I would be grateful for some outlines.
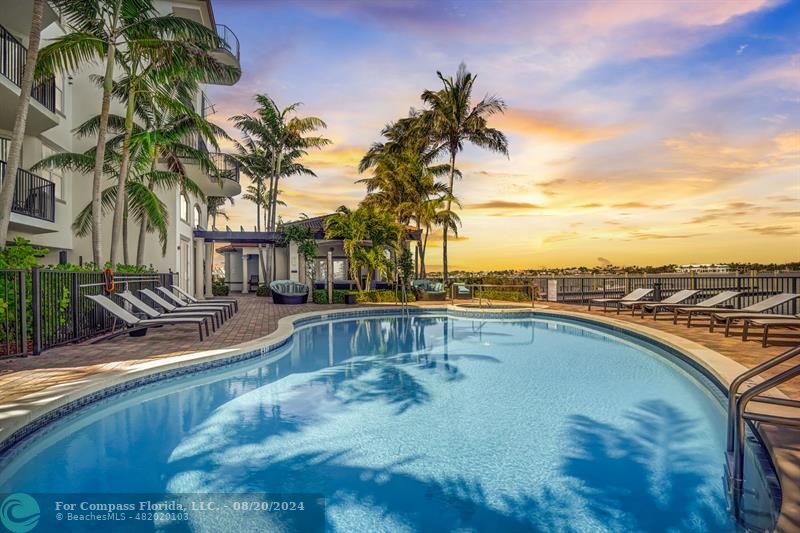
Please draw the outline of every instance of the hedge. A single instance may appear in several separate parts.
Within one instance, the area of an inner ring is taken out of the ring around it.
[[[474,296],[477,298],[482,297],[486,299],[514,302],[522,302],[529,303],[531,299],[530,295],[518,290],[510,290],[506,291],[498,289],[489,289],[481,291],[476,289]]]
[[[356,303],[387,303],[397,302],[394,290],[375,290],[362,292],[347,290],[333,290],[333,303],[340,304],[345,303],[345,296],[349,294],[356,296]],[[313,293],[313,302],[317,304],[328,304],[327,289],[315,289]],[[412,291],[407,291],[407,297],[408,301],[417,301],[415,296]]]

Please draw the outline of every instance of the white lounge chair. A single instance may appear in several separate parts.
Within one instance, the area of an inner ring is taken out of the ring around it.
[[[133,334],[154,327],[158,327],[166,325],[171,325],[194,324],[198,326],[198,331],[201,342],[204,338],[203,333],[203,327],[205,327],[206,335],[209,335],[208,323],[206,318],[192,317],[167,317],[151,319],[140,319],[123,308],[104,295],[84,295],[99,305],[114,316],[114,322],[111,333],[94,340],[93,342],[98,342],[126,334]],[[124,322],[127,327],[120,331],[114,331],[115,329],[117,320]]]
[[[682,314],[688,315],[687,322],[687,328],[692,326],[693,317],[698,316],[708,316],[711,323],[711,331],[713,331],[714,317],[711,315],[718,314],[738,314],[742,318],[746,318],[743,314],[751,318],[757,318],[769,310],[798,298],[800,295],[789,293],[781,293],[755,303],[741,309],[696,307],[679,308],[675,309],[676,316],[673,322],[677,322],[677,315]],[[777,317],[780,315],[771,315]]]
[[[603,298],[591,299],[588,308],[590,312],[593,304],[603,304],[603,310],[605,313],[608,304],[615,304],[618,315],[620,311],[620,305],[623,303],[629,303],[641,300],[653,292],[653,289],[639,288],[620,298]]]
[[[664,299],[659,302],[655,302],[655,304],[680,304],[693,296],[699,292],[698,290],[681,290]],[[654,303],[640,301],[629,301],[627,302],[619,302],[621,307],[631,307],[631,316],[634,316],[636,309],[641,309],[641,318],[644,314],[645,307]]]
[[[234,307],[234,311],[238,311],[238,300],[235,298],[223,298],[215,297],[201,301],[196,298],[189,293],[178,286],[172,284],[171,287],[174,290],[184,298],[191,303],[201,303],[206,302],[215,303],[221,303],[230,304]]]
[[[189,308],[199,308],[197,307],[222,309],[228,318],[233,315],[233,306],[229,304],[223,303],[202,302],[194,303],[185,302],[165,287],[157,287],[158,292],[169,301],[178,307]]]
[[[133,307],[146,315],[150,318],[158,318],[174,316],[179,316],[184,317],[189,316],[213,319],[211,324],[213,332],[219,324],[220,319],[218,313],[212,310],[205,311],[203,310],[194,310],[183,308],[179,308],[172,306],[172,308],[165,308],[166,312],[162,313],[147,304],[129,291],[124,291],[116,294]]]
[[[782,293],[752,305],[739,311],[721,312],[716,312],[711,314],[709,326],[709,332],[713,332],[717,325],[725,325],[724,333],[726,337],[730,335],[730,329],[736,322],[754,319],[792,319],[797,317],[795,315],[791,315],[768,313],[765,311],[772,309],[799,297],[800,295],[788,293]]]
[[[140,289],[139,292],[148,298],[157,305],[166,310],[180,308],[176,305],[166,300],[151,290],[146,288],[144,289]],[[226,317],[225,314],[228,308],[223,306],[212,306],[198,305],[196,306],[184,306],[181,308],[203,311],[212,311],[217,313],[222,323]]]
[[[797,317],[784,319],[776,318],[768,318],[746,319],[743,326],[742,339],[744,341],[748,340],[750,332],[750,328],[754,326],[762,328],[762,347],[767,347],[769,343],[769,335],[771,328],[781,328],[793,330],[800,329],[800,315],[795,316]],[[800,342],[799,338],[797,342]]]

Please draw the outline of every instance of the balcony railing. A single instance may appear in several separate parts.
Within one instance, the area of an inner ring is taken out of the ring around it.
[[[240,179],[240,170],[239,163],[228,154],[217,152],[213,152],[208,154],[214,162],[222,177],[239,183]]]
[[[12,212],[51,222],[55,222],[55,184],[46,179],[20,168],[17,173],[15,190],[12,208]],[[6,171],[6,161],[0,161],[0,178],[4,178]]]
[[[0,73],[18,87],[21,87],[27,50],[10,32],[0,25]],[[39,102],[46,108],[52,112],[56,110],[56,92],[55,79],[51,78],[33,87],[31,93],[33,98]]]
[[[238,60],[240,59],[240,47],[238,38],[228,26],[221,24],[216,24],[216,32],[222,41],[222,48],[226,50]]]

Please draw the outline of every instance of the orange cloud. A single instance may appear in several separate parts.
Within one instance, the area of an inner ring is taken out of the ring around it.
[[[564,113],[555,111],[538,111],[515,108],[509,108],[504,114],[492,116],[491,125],[505,132],[546,137],[555,141],[571,143],[583,143],[608,139],[618,136],[629,128],[625,126],[597,126],[581,125],[573,118]]]
[[[303,158],[303,164],[313,170],[316,168],[340,168],[357,169],[358,165],[360,161],[367,151],[367,147],[351,146],[330,146],[318,151],[311,151],[307,156]]]

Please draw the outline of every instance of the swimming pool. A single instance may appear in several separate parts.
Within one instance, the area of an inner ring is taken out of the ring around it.
[[[254,360],[154,384],[103,400],[41,430],[0,464],[0,491],[34,493],[127,493],[154,494],[231,493],[310,494],[324,497],[327,529],[339,531],[527,530],[612,531],[735,531],[726,508],[724,486],[724,411],[713,385],[674,354],[620,333],[561,319],[468,320],[427,314],[319,320],[302,325],[270,361]],[[194,531],[215,531],[220,517],[201,511],[192,516]],[[249,517],[238,516],[234,528],[243,531],[262,529]],[[152,530],[162,527],[156,522],[145,524]]]

